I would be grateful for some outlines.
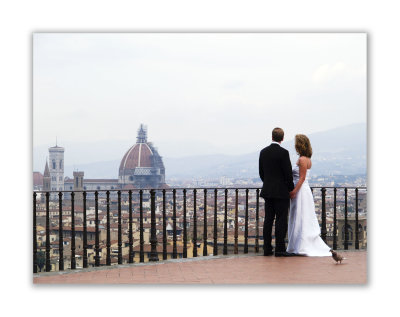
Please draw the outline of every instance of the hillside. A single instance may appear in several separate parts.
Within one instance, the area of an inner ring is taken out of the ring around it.
[[[325,131],[314,133],[309,135],[314,150],[312,174],[316,175],[342,175],[365,174],[367,165],[367,127],[365,123],[360,123]],[[166,178],[213,178],[217,178],[221,176],[233,177],[247,177],[249,178],[258,177],[258,158],[259,152],[245,154],[236,156],[219,154],[202,156],[200,155],[177,158],[171,158],[165,157],[164,162],[166,169]],[[85,178],[117,178],[118,174],[119,160],[109,160],[101,162],[82,164],[79,165],[79,169],[85,171]],[[291,153],[292,164],[295,164],[297,157],[294,148],[294,139],[281,144]],[[73,166],[66,165],[65,170],[65,176],[72,176]]]

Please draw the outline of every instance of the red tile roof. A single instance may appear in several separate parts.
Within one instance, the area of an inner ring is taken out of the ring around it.
[[[118,183],[118,179],[84,179],[84,183]],[[68,179],[63,182],[66,184],[72,184],[74,183],[74,179]]]
[[[43,175],[39,172],[33,172],[33,185],[35,186],[39,186],[43,185]]]
[[[121,161],[119,170],[128,169],[133,169],[137,167],[152,167],[151,157],[153,153],[149,146],[145,143],[137,143],[128,150]]]
[[[124,186],[123,189],[126,190],[131,190],[138,189],[136,187],[131,184],[128,184]]]

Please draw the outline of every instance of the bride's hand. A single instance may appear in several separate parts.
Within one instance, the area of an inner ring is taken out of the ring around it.
[[[296,194],[296,193],[294,190],[289,193],[291,199],[295,198]]]

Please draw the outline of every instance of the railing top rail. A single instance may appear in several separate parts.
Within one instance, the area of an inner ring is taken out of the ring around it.
[[[149,191],[153,190],[158,191],[189,190],[216,190],[214,189],[221,190],[226,190],[224,189],[233,190],[238,189],[247,190],[245,189],[253,190],[257,190],[257,189],[261,190],[261,187],[241,187],[235,186],[237,187],[181,187],[159,188],[132,189],[110,189],[88,190],[72,190],[50,191],[45,191],[41,190],[33,192],[38,193],[69,193],[73,192],[75,193],[84,192],[88,193],[103,192],[117,192],[122,191],[120,192],[128,193],[129,191],[134,192],[145,191]],[[367,187],[365,186],[310,186],[310,188],[315,189],[323,189],[321,188],[330,189],[365,189],[366,191]]]

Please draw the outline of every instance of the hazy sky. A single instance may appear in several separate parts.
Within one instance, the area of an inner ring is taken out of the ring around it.
[[[286,139],[292,139],[296,133],[311,133],[357,122],[366,122],[367,46],[367,34],[312,34],[212,33],[200,34],[196,33],[88,34],[50,34],[40,33],[33,36],[33,125],[34,147],[46,148],[55,144],[56,135],[60,145],[91,142],[108,144],[114,142],[125,146],[135,144],[137,130],[141,122],[147,125],[149,138],[158,148],[162,156],[176,157],[202,153],[206,154],[215,153],[241,154],[257,150],[266,145],[273,127],[280,126],[286,131]],[[110,157],[122,157],[121,153],[109,153]]]

